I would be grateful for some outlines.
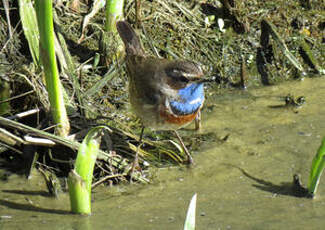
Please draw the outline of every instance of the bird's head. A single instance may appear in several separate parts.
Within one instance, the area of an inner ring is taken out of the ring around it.
[[[164,69],[164,72],[166,76],[166,83],[172,88],[177,90],[180,89],[184,88],[188,85],[194,82],[198,82],[198,83],[202,81],[203,72],[200,66],[197,64],[193,62],[187,61],[172,61],[167,64]]]

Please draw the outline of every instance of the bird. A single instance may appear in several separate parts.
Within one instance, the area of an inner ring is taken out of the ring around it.
[[[144,128],[147,127],[153,130],[173,130],[180,142],[183,149],[187,156],[187,164],[192,165],[194,161],[177,131],[179,129],[189,124],[194,120],[198,121],[200,118],[200,111],[203,105],[205,99],[204,92],[204,75],[200,65],[192,61],[184,60],[170,60],[147,55],[141,45],[140,39],[130,24],[126,21],[118,21],[116,24],[117,31],[123,42],[125,47],[125,56],[126,70],[129,82],[129,98],[131,107],[136,115],[142,121],[142,126],[138,148],[141,145]],[[132,172],[136,164],[138,166],[138,149],[133,163]]]

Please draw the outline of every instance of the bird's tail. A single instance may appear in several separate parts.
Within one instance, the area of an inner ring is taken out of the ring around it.
[[[125,45],[125,47],[127,55],[138,55],[142,56],[144,55],[144,51],[141,45],[140,40],[138,36],[130,25],[130,24],[125,21],[119,21],[116,23],[116,27],[119,34]]]

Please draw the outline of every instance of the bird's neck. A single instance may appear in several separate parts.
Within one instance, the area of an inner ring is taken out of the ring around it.
[[[198,110],[202,105],[204,101],[204,88],[203,83],[191,83],[186,87],[177,91],[178,98],[176,99],[170,100],[170,106],[172,110],[175,114],[182,115],[190,114]]]

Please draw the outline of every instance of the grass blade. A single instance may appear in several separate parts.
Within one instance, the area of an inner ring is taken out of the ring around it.
[[[40,60],[39,53],[39,33],[37,25],[37,19],[34,7],[33,6],[33,1],[31,0],[19,0],[19,11],[23,29],[25,36],[28,42],[29,49],[33,59],[34,64],[38,66],[39,66],[39,58]]]

